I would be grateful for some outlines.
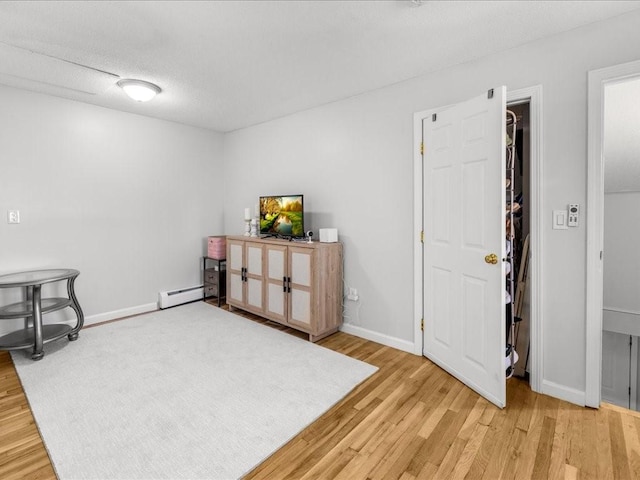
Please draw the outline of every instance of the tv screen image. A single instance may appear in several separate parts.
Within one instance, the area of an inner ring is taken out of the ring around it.
[[[286,196],[264,196],[260,197],[260,235],[278,235],[296,237],[304,237],[304,220],[303,195],[288,195]]]

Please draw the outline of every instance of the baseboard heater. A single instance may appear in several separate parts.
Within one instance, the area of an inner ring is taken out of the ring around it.
[[[190,287],[163,292],[159,292],[158,299],[158,305],[160,309],[163,309],[198,300],[202,300],[203,296],[203,285],[196,286]]]

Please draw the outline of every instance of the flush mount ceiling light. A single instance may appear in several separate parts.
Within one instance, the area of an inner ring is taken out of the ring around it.
[[[130,98],[139,102],[145,102],[154,98],[162,90],[156,85],[146,81],[131,79],[124,79],[117,82],[117,85],[121,87]]]

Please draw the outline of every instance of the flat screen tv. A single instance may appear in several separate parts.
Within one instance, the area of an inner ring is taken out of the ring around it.
[[[260,212],[260,235],[265,236],[304,237],[304,218],[303,195],[261,196],[259,204]]]

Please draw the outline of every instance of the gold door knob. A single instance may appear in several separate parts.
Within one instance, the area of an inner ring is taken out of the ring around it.
[[[498,262],[498,258],[496,254],[492,253],[493,254],[486,255],[485,258],[485,262],[489,264],[497,264]]]

